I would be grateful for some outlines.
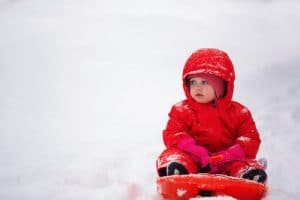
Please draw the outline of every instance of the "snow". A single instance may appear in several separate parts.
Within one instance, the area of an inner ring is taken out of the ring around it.
[[[178,190],[177,188],[177,195],[178,197],[182,197],[186,192],[186,190],[184,189],[179,188]]]
[[[182,67],[186,59],[194,50],[204,47],[217,47],[228,52],[235,66],[236,76],[234,99],[244,104],[251,110],[262,138],[262,144],[258,157],[267,157],[270,193],[266,199],[298,199],[300,185],[299,181],[300,173],[297,169],[299,162],[297,156],[300,152],[300,137],[299,133],[300,107],[299,99],[300,95],[300,42],[299,38],[300,28],[300,2],[293,0],[258,0],[254,1],[220,0],[201,1],[195,0],[176,1],[172,0],[159,1],[115,0],[51,0],[0,0],[0,89],[1,93],[0,106],[0,199],[12,200],[93,199],[158,199],[155,182],[155,159],[163,149],[161,133],[166,123],[168,112],[173,104],[183,99],[184,95],[181,82]]]

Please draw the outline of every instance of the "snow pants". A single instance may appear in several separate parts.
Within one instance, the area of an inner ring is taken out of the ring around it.
[[[168,148],[161,153],[156,162],[156,166],[158,175],[161,176],[166,176],[166,170],[168,165],[172,162],[177,162],[183,165],[189,173],[198,173],[200,172],[200,168],[192,159],[189,155],[182,151],[176,148]],[[226,175],[236,177],[242,177],[242,176],[247,170],[252,169],[263,169],[264,171],[264,165],[263,167],[260,163],[253,159],[250,159],[236,160],[224,163],[215,163],[213,157],[211,157],[211,166],[212,170],[209,172],[212,173],[224,174]]]

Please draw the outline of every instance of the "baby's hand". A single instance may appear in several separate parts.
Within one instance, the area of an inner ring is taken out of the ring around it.
[[[206,148],[202,146],[196,144],[195,140],[192,138],[184,138],[177,146],[178,148],[183,151],[190,155],[190,156],[203,170],[201,171],[209,172],[210,170],[210,163],[209,154]]]

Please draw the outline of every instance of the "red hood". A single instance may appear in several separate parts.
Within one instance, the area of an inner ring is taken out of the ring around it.
[[[218,49],[210,48],[203,48],[205,49],[200,49],[193,53],[187,60],[184,66],[182,77],[183,81],[183,86],[185,94],[189,101],[193,99],[190,95],[188,87],[186,85],[186,79],[188,75],[196,74],[201,73],[205,73],[217,76],[221,78],[227,82],[227,91],[225,96],[221,101],[229,101],[232,99],[234,86],[235,74],[234,70],[233,65],[228,55],[223,51]]]

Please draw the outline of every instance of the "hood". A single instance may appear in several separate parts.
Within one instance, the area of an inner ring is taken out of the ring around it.
[[[226,95],[220,100],[229,101],[232,99],[234,87],[235,74],[232,62],[230,58],[227,53],[221,50],[213,48],[204,48],[196,51],[188,58],[184,66],[183,72],[182,74],[183,86],[186,97],[191,101],[192,98],[190,94],[189,89],[186,84],[186,78],[190,75],[194,74],[205,73],[217,76],[221,78],[226,81]]]

